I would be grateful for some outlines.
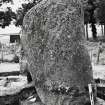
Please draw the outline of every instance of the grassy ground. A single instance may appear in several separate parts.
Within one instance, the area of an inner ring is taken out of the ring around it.
[[[85,45],[86,45],[87,49],[88,49],[91,60],[92,63],[96,64],[97,63],[97,59],[99,47],[100,46],[99,43],[101,42],[91,42],[87,41]],[[98,64],[105,65],[105,41],[104,43],[103,41],[101,46],[103,51],[100,53],[100,58]]]
[[[104,79],[105,81],[105,41],[103,40],[101,40],[102,44],[101,46],[99,45],[100,41],[96,41],[90,40],[92,41],[86,41],[86,43],[85,44],[88,50],[90,57],[92,65],[93,73],[93,77],[96,78]],[[103,48],[102,49],[102,53],[101,51],[99,58],[99,62],[97,62],[98,54],[99,47]]]

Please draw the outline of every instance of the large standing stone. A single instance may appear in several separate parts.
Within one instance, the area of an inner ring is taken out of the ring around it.
[[[25,55],[29,64],[29,69],[31,73],[32,77],[35,82],[35,86],[38,93],[42,101],[45,105],[84,105],[87,101],[87,97],[86,99],[87,94],[83,94],[75,98],[75,94],[79,93],[85,93],[85,87],[87,87],[89,83],[91,83],[93,79],[92,74],[92,70],[90,61],[89,56],[86,49],[85,48],[83,43],[84,37],[83,39],[84,33],[84,27],[83,23],[84,23],[82,6],[81,4],[81,0],[43,0],[41,3],[31,9],[26,15],[23,22],[23,31],[22,40],[25,52]],[[65,89],[67,86],[71,89],[70,95],[60,92],[60,93],[57,91],[59,87],[63,87]],[[72,91],[73,93],[72,98],[71,95]],[[72,90],[75,90],[75,92],[73,91]]]

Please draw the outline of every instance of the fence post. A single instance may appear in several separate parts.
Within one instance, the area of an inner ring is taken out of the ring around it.
[[[94,101],[94,97],[98,96],[97,95],[97,89],[96,85],[88,84],[89,92],[90,99],[91,105],[95,105]],[[94,85],[94,91],[93,93],[93,88],[92,88]]]

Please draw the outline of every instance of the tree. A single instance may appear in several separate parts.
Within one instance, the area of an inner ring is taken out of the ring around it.
[[[0,4],[5,3],[9,3],[9,2],[13,3],[13,0],[1,0],[0,3]]]
[[[22,26],[23,20],[23,19],[25,15],[28,11],[30,9],[35,5],[32,1],[31,3],[25,4],[27,3],[23,4],[22,3],[22,8],[19,8],[16,14],[16,18],[17,16],[16,21],[15,25],[18,26]]]
[[[28,3],[24,3],[22,4],[22,8],[19,8],[16,14],[16,18],[17,16],[16,21],[15,25],[18,26],[22,26],[23,20],[23,19],[25,15],[28,11],[30,9],[42,0],[33,0]]]
[[[0,26],[3,28],[5,28],[5,26],[9,26],[12,20],[15,19],[16,19],[16,15],[15,14],[10,7],[9,8],[8,6],[6,11],[0,11]],[[2,6],[3,3],[8,3],[9,2],[13,3],[13,1],[11,0],[3,0],[0,2],[0,6]]]
[[[29,2],[27,4],[25,3],[22,4],[22,8],[19,8],[17,12],[18,13],[13,12],[11,8],[9,7],[8,6],[6,11],[0,11],[0,27],[5,28],[5,26],[9,26],[12,20],[15,19],[16,22],[15,23],[16,26],[22,26],[23,19],[27,11],[30,9],[39,2],[42,0],[25,0]],[[0,6],[2,6],[2,4],[7,3],[13,3],[13,0],[4,0],[0,1]]]
[[[92,31],[93,39],[97,39],[97,34],[96,25],[95,24],[97,23],[95,15],[95,11],[97,8],[97,0],[84,0],[83,4],[84,6],[84,23],[86,24],[86,28],[88,23],[89,24],[90,22]],[[87,34],[87,38],[88,40],[88,36]],[[87,29],[87,30],[88,30],[89,29]]]
[[[102,25],[104,25],[104,37],[105,35],[105,0],[99,0],[97,4],[98,4],[98,8],[96,10],[96,14],[95,15],[98,22]]]
[[[96,11],[96,5],[95,4],[96,0],[88,0],[88,3],[90,7],[89,11],[90,15],[90,18],[89,23],[91,24],[92,30],[93,39],[97,39],[97,33],[95,23],[96,25],[96,20],[94,14],[95,9]]]
[[[86,39],[88,40],[89,39],[88,34],[88,26],[90,18],[90,14],[88,10],[89,10],[90,6],[89,8],[88,1],[86,0],[87,1],[84,0],[83,4],[84,10],[84,23],[86,26]]]
[[[0,12],[0,23],[1,21],[0,26],[3,28],[5,28],[5,26],[9,26],[12,20],[16,18],[16,16],[14,12],[13,12],[11,8],[7,8],[7,10],[5,12],[1,11]]]

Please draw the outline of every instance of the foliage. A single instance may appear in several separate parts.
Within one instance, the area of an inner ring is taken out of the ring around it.
[[[8,7],[7,6],[7,10],[5,11],[0,11],[0,27],[5,28],[5,26],[9,26],[12,20],[15,19],[16,22],[15,23],[16,26],[22,26],[23,19],[28,10],[30,9],[39,2],[42,0],[25,0],[29,2],[27,3],[23,3],[21,8],[18,9],[16,13],[12,11],[12,9]],[[0,2],[0,6],[2,6],[2,4],[11,2],[12,4],[13,2],[13,0],[3,0],[1,1]]]
[[[93,37],[95,40],[97,37],[96,27],[95,24],[96,24],[95,11],[97,7],[97,0],[84,0],[87,2],[84,2],[84,23],[86,24],[90,23],[91,24]]]
[[[98,9],[97,7],[96,12],[95,16],[97,20],[100,24],[105,24],[105,0],[99,0],[97,4],[98,4]]]
[[[6,11],[0,11],[0,27],[5,28],[5,26],[9,26],[9,25],[13,19],[16,19],[16,15],[15,14],[10,7],[9,8],[8,6]],[[13,1],[11,0],[2,0],[0,1],[0,5],[1,7],[3,3],[9,3],[9,2],[13,3]]]
[[[42,0],[32,0],[34,1],[30,1],[27,5],[26,3],[22,4],[22,8],[19,8],[16,14],[16,18],[17,16],[16,21],[15,25],[18,26],[22,26],[23,19],[28,10],[30,9],[39,2]]]
[[[0,20],[0,26],[3,28],[5,28],[5,26],[9,26],[10,22],[11,24],[12,19],[16,19],[16,15],[15,14],[12,10],[12,9],[8,7],[6,11],[2,12],[4,11],[0,11],[0,18],[1,22]]]
[[[90,15],[89,11],[91,7],[88,5],[88,0],[84,0],[83,4],[84,12],[84,24],[88,24],[90,19]]]
[[[19,8],[16,15],[17,16],[16,20],[16,24],[14,25],[18,26],[22,26],[23,19],[28,10],[32,8],[34,5],[34,3],[30,3],[26,4],[22,4],[22,8]]]
[[[7,3],[11,2],[12,4],[13,0],[1,0],[0,3]]]

